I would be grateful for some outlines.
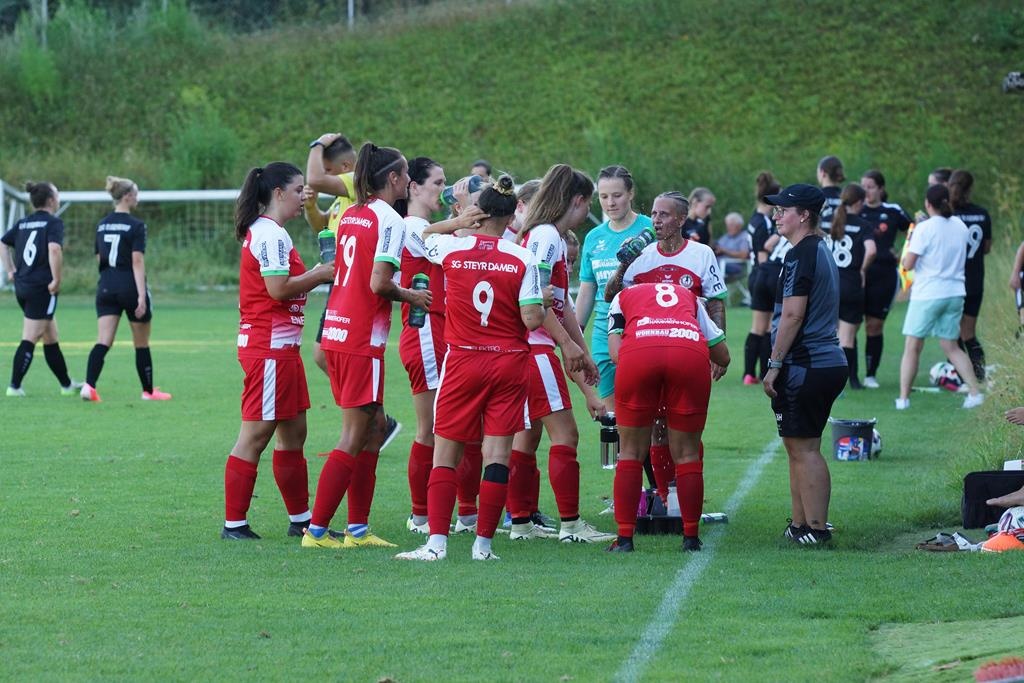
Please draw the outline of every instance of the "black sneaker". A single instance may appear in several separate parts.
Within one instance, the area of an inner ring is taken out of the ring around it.
[[[305,530],[310,524],[312,520],[307,520],[302,522],[290,522],[288,527],[287,536],[292,537],[303,537]],[[328,529],[328,533],[332,538],[340,539],[344,537],[344,532],[338,532],[332,529]]]
[[[832,533],[827,529],[814,529],[807,526],[803,526],[795,530],[792,539],[795,543],[802,545],[821,545],[826,544],[832,540]]]
[[[533,512],[530,517],[531,521],[536,525],[553,529],[558,529],[560,525],[560,522],[548,516],[541,511]]]
[[[703,544],[698,536],[683,536],[682,552],[693,552],[700,551]]]
[[[787,527],[783,534],[784,538],[794,540],[801,530],[801,527],[792,524],[793,519],[789,518],[787,520]]]
[[[379,450],[382,451],[390,444],[401,430],[402,426],[395,418],[389,415],[385,415],[386,424],[384,431],[384,437]]]
[[[619,536],[616,541],[613,541],[611,545],[606,548],[606,552],[617,553],[627,553],[634,552],[634,548],[633,539],[630,537],[625,537]]]
[[[258,540],[262,538],[252,530],[248,524],[243,526],[234,528],[223,527],[221,534],[221,538],[227,540]]]

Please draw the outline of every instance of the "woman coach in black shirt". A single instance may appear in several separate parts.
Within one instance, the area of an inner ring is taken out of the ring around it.
[[[773,348],[763,382],[764,391],[769,397],[789,459],[792,518],[784,535],[797,543],[811,545],[830,541],[831,534],[826,525],[831,488],[828,466],[821,453],[821,436],[833,403],[844,387],[848,376],[847,362],[836,335],[839,301],[839,279],[836,264],[818,229],[820,213],[825,197],[821,190],[808,184],[789,185],[781,193],[764,197],[766,202],[776,207],[773,215],[779,233],[793,245],[785,257],[784,270],[778,281],[772,327]]]

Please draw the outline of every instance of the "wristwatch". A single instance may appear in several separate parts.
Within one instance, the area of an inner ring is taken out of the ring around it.
[[[783,362],[780,360],[775,360],[768,358],[768,369],[781,369],[783,366]]]
[[[317,146],[319,146],[324,147],[325,145],[318,139],[316,139],[309,144],[309,148],[312,149]]]

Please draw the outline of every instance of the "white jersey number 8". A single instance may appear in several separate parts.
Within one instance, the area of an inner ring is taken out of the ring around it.
[[[667,284],[655,284],[656,293],[656,301],[660,306],[668,308],[676,305],[680,302],[673,285]]]
[[[478,282],[473,291],[473,304],[475,309],[481,314],[480,323],[481,327],[487,327],[489,315],[493,306],[494,300],[494,292],[492,286],[485,280]]]

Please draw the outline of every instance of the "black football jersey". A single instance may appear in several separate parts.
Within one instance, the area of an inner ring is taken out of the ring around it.
[[[825,238],[826,244],[831,251],[841,278],[860,279],[860,271],[863,265],[865,254],[864,242],[868,239],[874,239],[872,232],[865,222],[857,216],[848,214],[843,239],[834,240],[827,234]]]
[[[101,275],[108,270],[132,273],[132,252],[145,252],[146,242],[146,226],[142,221],[126,213],[113,212],[100,221],[96,229],[95,252],[99,257],[98,267]]]
[[[969,204],[964,207],[953,212],[953,216],[960,218],[968,228],[968,244],[965,271],[965,288],[968,295],[980,294],[984,288],[984,257],[983,242],[992,239],[991,217],[985,208],[974,204]]]
[[[49,261],[49,244],[63,245],[64,233],[64,225],[61,219],[45,211],[37,211],[32,214],[16,222],[12,227],[0,240],[11,248],[15,270],[15,283],[24,286],[47,285],[53,279]]]
[[[895,266],[897,258],[893,250],[896,233],[900,231],[907,231],[912,221],[899,204],[885,202],[876,207],[869,207],[865,205],[860,213],[860,217],[872,231],[877,248],[877,255],[873,266]]]

